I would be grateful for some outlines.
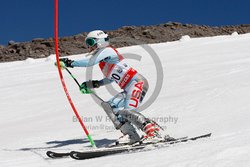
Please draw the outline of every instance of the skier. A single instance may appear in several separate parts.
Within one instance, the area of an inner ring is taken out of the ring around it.
[[[159,126],[154,122],[147,118],[138,111],[138,109],[149,87],[148,82],[145,78],[134,69],[129,66],[126,61],[120,53],[114,48],[109,45],[109,39],[108,34],[100,30],[96,30],[89,32],[85,40],[88,50],[90,56],[80,60],[71,60],[67,58],[60,58],[60,64],[61,68],[66,67],[89,67],[98,64],[105,78],[101,80],[95,80],[83,82],[80,87],[80,91],[85,94],[92,93],[91,88],[98,88],[112,82],[116,82],[123,91],[115,96],[107,102],[102,102],[101,105],[113,123],[116,129],[118,129],[123,133],[123,137],[118,139],[117,143],[127,142],[130,144],[140,141],[143,137],[138,134],[135,127],[136,127],[146,133],[145,138],[155,138],[159,137]],[[124,138],[128,139],[126,142]]]

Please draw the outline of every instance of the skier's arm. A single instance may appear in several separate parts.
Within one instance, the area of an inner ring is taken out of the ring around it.
[[[91,55],[87,58],[82,59],[77,61],[76,60],[71,63],[72,66],[75,67],[89,67],[94,65],[97,64],[103,60],[107,59],[111,59],[113,57],[117,57],[116,53],[111,48],[107,48],[99,53],[97,53],[93,55]]]
[[[79,60],[75,60],[70,64],[74,67],[89,67],[99,63],[100,60],[97,58],[98,59],[93,59],[92,55],[90,58],[86,58]]]
[[[82,87],[95,88],[100,88],[98,87],[103,86],[109,84],[113,82],[113,80],[106,78],[105,78],[101,80],[93,80],[84,82],[81,84],[85,86]]]
[[[103,85],[109,84],[113,82],[114,81],[107,78],[105,78],[103,79],[98,81],[98,80],[87,81],[82,83],[80,86],[80,90],[83,94],[87,94],[92,93],[91,89],[89,88],[99,88],[101,86],[105,86]]]
[[[113,80],[107,78],[103,78],[105,79],[99,80],[99,85],[102,86],[109,84],[113,82]]]
[[[107,54],[100,54],[96,55],[91,55],[91,57],[90,58],[86,58],[79,60],[71,60],[67,58],[60,58],[60,62],[64,63],[59,65],[62,67],[63,69],[64,65],[66,67],[74,68],[72,67],[89,67],[99,63],[101,61],[105,59],[111,58],[112,56],[111,54],[111,56]],[[56,66],[56,63],[55,64]]]

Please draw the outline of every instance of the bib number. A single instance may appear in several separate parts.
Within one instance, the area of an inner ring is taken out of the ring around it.
[[[127,64],[122,62],[121,62],[117,64],[116,65],[112,71],[110,75],[111,77],[111,79],[115,80],[116,83],[119,83],[122,79],[123,77],[126,73],[129,68]]]
[[[116,81],[120,81],[121,77],[117,74],[113,73],[112,75],[112,79],[114,79]]]

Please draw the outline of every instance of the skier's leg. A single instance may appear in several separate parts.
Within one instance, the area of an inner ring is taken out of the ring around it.
[[[107,102],[102,102],[101,105],[104,110],[108,116],[109,118],[113,123],[116,129],[120,129],[120,127],[121,127],[123,123],[122,121],[118,119],[118,113],[117,113],[119,109],[120,108],[124,108],[124,99],[125,97],[124,92],[122,92],[118,94],[111,99]]]
[[[124,109],[125,104],[126,94],[125,92],[121,92],[115,96],[107,102],[103,102],[102,105],[103,108],[106,112],[109,117],[113,123],[116,129],[118,129],[122,132],[123,136],[118,140],[117,139],[117,143],[125,143],[132,144],[140,140],[141,138],[139,134],[137,132],[135,128],[130,122],[120,115],[119,116],[119,111]]]
[[[121,129],[119,128],[123,125],[122,124],[118,119],[116,114],[115,116],[115,114],[112,107],[111,107],[110,103],[106,102],[102,102],[101,105],[104,110],[109,118],[112,122],[114,125],[114,127],[117,129]]]
[[[126,119],[138,128],[145,132],[147,135],[148,136],[153,137],[157,135],[158,136],[160,136],[158,132],[160,131],[158,124],[157,124],[149,119],[147,118],[139,112],[138,113],[138,108],[139,108],[142,101],[148,89],[148,85],[147,80],[143,78],[143,79],[138,80],[134,80],[127,89],[126,91],[127,93],[124,110],[119,111],[119,115],[120,115]]]
[[[123,117],[128,120],[137,127],[137,128],[142,129],[144,125],[144,123],[148,121],[148,119],[138,111],[138,109],[144,98],[148,89],[148,83],[146,79],[141,76],[140,79],[141,80],[135,80],[131,82],[130,86],[126,88],[126,96],[124,110],[121,110],[117,113]]]

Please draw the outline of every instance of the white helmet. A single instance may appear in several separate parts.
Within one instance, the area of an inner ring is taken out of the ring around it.
[[[96,30],[89,32],[86,38],[85,37],[85,42],[88,48],[89,47],[97,45],[97,48],[101,48],[105,47],[109,45],[109,41],[108,34],[107,34],[101,30]]]

